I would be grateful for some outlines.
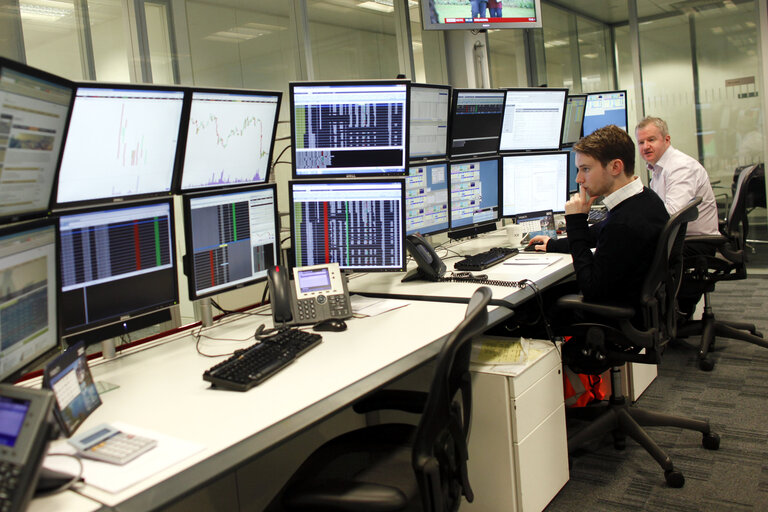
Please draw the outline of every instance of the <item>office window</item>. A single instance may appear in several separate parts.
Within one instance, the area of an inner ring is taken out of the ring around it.
[[[144,2],[145,15],[147,22],[147,30],[153,83],[160,84],[173,84],[177,83],[174,60],[172,41],[170,30],[170,5],[169,1],[156,0],[151,2]]]
[[[610,33],[607,25],[594,22],[576,15],[576,22],[579,46],[579,55],[581,71],[581,86],[582,92],[591,92],[609,90],[614,88],[612,54],[610,50]]]
[[[414,81],[424,83],[448,84],[447,69],[443,33],[439,31],[423,31],[421,15],[420,4],[413,0],[408,0],[412,39],[412,50],[414,62],[415,74]]]
[[[500,30],[488,30],[489,64],[492,87],[524,87],[528,85],[525,56],[524,31],[516,29]]]
[[[547,85],[551,87],[566,87],[573,91],[580,91],[578,69],[574,62],[574,56],[578,54],[578,44],[576,30],[575,16],[562,10],[543,3],[542,8],[544,46],[546,66]]]
[[[77,24],[74,3],[70,1],[55,2],[55,6],[38,0],[21,0],[19,4],[23,37],[23,44],[28,64],[73,80],[80,80],[84,78],[79,49]]]
[[[124,17],[123,2],[119,0],[88,0],[88,10],[90,22],[90,32],[93,50],[93,60],[95,68],[95,79],[100,81],[123,82],[130,82],[130,77],[128,54],[128,50],[130,43],[130,37],[126,30],[127,22]],[[79,50],[84,53],[84,49]]]

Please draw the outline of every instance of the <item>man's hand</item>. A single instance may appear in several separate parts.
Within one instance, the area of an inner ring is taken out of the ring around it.
[[[529,242],[529,246],[535,243],[534,250],[541,252],[546,252],[547,243],[550,239],[550,237],[543,235],[537,235],[532,238]]]
[[[583,213],[588,215],[591,206],[598,197],[591,197],[587,199],[586,189],[581,188],[578,193],[572,195],[565,205],[565,215]]]

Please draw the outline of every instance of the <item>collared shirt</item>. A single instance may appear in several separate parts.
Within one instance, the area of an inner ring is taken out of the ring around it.
[[[702,196],[702,202],[698,207],[699,215],[698,219],[688,224],[687,235],[702,235],[719,234],[717,206],[707,172],[699,162],[670,145],[655,165],[647,164],[648,169],[653,173],[650,188],[659,195],[670,215],[674,214],[685,206],[696,196]]]
[[[609,211],[620,203],[629,198],[642,192],[643,188],[643,185],[641,181],[637,176],[633,176],[633,180],[619,189],[608,195],[603,198],[603,203]]]

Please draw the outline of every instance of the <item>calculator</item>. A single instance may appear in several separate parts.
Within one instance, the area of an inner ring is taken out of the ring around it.
[[[79,454],[85,457],[119,465],[123,465],[155,447],[158,443],[154,439],[123,432],[107,424],[103,424],[69,439],[69,443],[76,448]]]

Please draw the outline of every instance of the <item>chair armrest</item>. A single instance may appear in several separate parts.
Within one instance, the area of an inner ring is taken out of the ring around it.
[[[401,411],[418,414],[422,413],[426,402],[427,392],[404,390],[388,390],[384,389],[376,392],[360,400],[353,405],[354,411],[361,414],[384,409]]]
[[[584,300],[583,296],[573,294],[571,295],[566,295],[558,299],[556,305],[561,308],[576,310],[613,319],[630,319],[636,314],[633,308],[588,302]]]
[[[705,244],[710,246],[716,248],[725,244],[729,242],[729,238],[723,235],[693,235],[685,237],[685,243],[696,243]]]

